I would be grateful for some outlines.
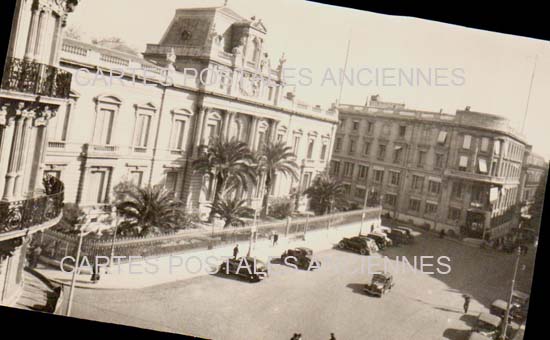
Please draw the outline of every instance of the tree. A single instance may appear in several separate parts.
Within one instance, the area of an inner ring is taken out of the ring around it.
[[[143,236],[162,232],[173,231],[182,228],[182,223],[185,218],[184,207],[184,203],[175,198],[172,192],[166,189],[161,185],[156,185],[140,188],[136,187],[126,193],[128,199],[117,204],[117,212],[125,219],[119,226],[119,230],[121,234],[126,234]]]
[[[200,155],[198,159],[193,162],[193,169],[199,173],[209,175],[211,180],[215,180],[215,189],[212,206],[216,206],[222,192],[226,190],[232,191],[238,188],[248,190],[249,184],[256,185],[256,175],[252,165],[254,160],[251,152],[246,143],[234,139],[228,140],[219,138],[215,140],[210,144],[205,152]],[[214,214],[211,210],[208,221],[213,222]]]
[[[339,180],[332,178],[324,173],[315,178],[312,185],[304,191],[310,200],[310,206],[318,215],[330,213],[335,209],[341,210],[346,208],[349,204],[346,198],[346,192],[345,185]]]
[[[240,218],[247,215],[250,209],[246,207],[246,200],[242,200],[235,197],[230,197],[225,195],[217,201],[210,205],[211,209],[211,213],[224,221],[224,229],[232,225],[244,225],[244,221]]]
[[[78,224],[81,223],[82,219],[85,215],[84,211],[78,207],[78,205],[71,203],[65,203],[63,209],[63,216],[60,222],[52,228],[52,230],[66,234],[71,235],[77,235],[79,232]]]
[[[268,216],[269,197],[275,178],[279,173],[287,177],[291,177],[297,180],[299,167],[294,160],[296,157],[291,148],[281,141],[277,142],[269,141],[263,145],[257,157],[257,168],[260,174],[265,175],[264,191],[261,216],[264,217]]]

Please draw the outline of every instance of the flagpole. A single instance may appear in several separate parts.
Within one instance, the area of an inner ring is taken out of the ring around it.
[[[529,107],[531,94],[534,80],[535,73],[536,71],[538,58],[538,54],[535,55],[535,60],[533,70],[531,76],[530,82],[529,89],[526,106],[522,123],[521,129],[521,133],[524,133],[524,130]]]
[[[346,75],[348,65],[350,49],[351,45],[351,34],[352,30],[350,26],[350,29],[347,47],[346,55],[345,60],[343,74],[341,78],[340,76],[340,86],[338,100],[338,105],[342,104],[341,103],[343,91],[344,81],[344,75]]]

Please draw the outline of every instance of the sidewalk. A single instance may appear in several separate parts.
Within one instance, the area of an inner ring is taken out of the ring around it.
[[[232,256],[235,244],[223,247],[186,253],[174,254],[153,258],[141,259],[135,258],[128,262],[111,266],[106,274],[103,267],[101,271],[101,278],[96,284],[90,281],[91,276],[89,268],[82,268],[82,272],[77,275],[76,286],[80,288],[101,289],[138,289],[187,279],[212,273],[226,258]],[[302,246],[310,248],[315,252],[333,248],[336,243],[340,241],[342,237],[356,236],[360,228],[360,221],[342,226],[332,227],[329,232],[325,229],[306,232],[306,241],[290,239],[280,237],[277,245],[273,246],[271,241],[267,240],[258,241],[250,252],[252,256],[267,263],[269,257],[278,259],[282,253],[289,248]],[[63,271],[59,268],[47,267],[42,265],[35,269],[53,282],[64,285],[71,285],[73,272]],[[250,242],[239,242],[239,257],[247,254]]]

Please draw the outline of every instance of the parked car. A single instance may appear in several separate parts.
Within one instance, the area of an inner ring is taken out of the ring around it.
[[[320,267],[321,263],[320,261],[313,258],[313,252],[310,248],[302,247],[296,247],[298,248],[289,249],[284,252],[281,256],[281,261],[286,264],[293,264],[302,269],[308,269],[312,266],[316,267]]]
[[[401,226],[399,226],[394,229],[397,229],[404,230],[410,238],[414,241],[415,238],[421,235],[421,233],[409,227]]]
[[[477,321],[472,330],[473,332],[478,333],[487,337],[494,339],[499,335],[500,331],[500,327],[502,320],[500,317],[491,314],[485,313],[481,313],[478,317]]]
[[[502,319],[504,319],[507,311],[508,304],[505,300],[497,299],[491,304],[490,309],[490,314],[496,315]],[[523,318],[523,314],[518,305],[512,304],[510,307],[509,316],[511,321],[521,321]]]
[[[471,332],[469,338],[468,336],[468,340],[494,340],[491,338],[476,332]]]
[[[219,268],[219,273],[238,276],[246,279],[252,282],[258,282],[267,277],[268,275],[268,269],[265,263],[253,257],[240,257],[242,258],[235,259],[231,258],[221,264]]]
[[[400,229],[394,228],[393,228],[389,234],[388,235],[388,236],[392,241],[394,245],[407,244],[411,244],[412,240],[411,236],[408,235],[406,231]]]
[[[365,285],[364,291],[369,294],[381,297],[387,292],[391,290],[394,285],[393,277],[390,273],[384,272],[377,272],[379,273],[374,273],[371,282]]]
[[[365,237],[355,236],[356,237],[346,238],[342,239],[338,244],[339,249],[347,249],[357,251],[362,255],[370,255],[377,252],[379,250],[374,240]]]
[[[525,320],[527,318],[529,301],[529,294],[516,290],[514,290],[512,296],[512,304],[516,306],[517,306],[517,311],[522,320]]]
[[[374,240],[380,250],[382,250],[388,247],[392,246],[393,242],[392,241],[387,235],[383,233],[374,232],[369,234],[368,233],[367,237]]]
[[[378,233],[382,233],[387,235],[388,234],[391,232],[391,228],[386,226],[380,226],[373,231],[373,232]]]

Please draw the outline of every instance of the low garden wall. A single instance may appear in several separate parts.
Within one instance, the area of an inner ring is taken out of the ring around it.
[[[112,251],[116,256],[122,256],[126,259],[130,256],[153,257],[182,252],[209,249],[248,240],[254,231],[254,226],[247,226],[239,228],[230,228],[219,231],[210,231],[192,229],[172,234],[130,238],[119,238],[115,240],[99,240],[91,238],[84,238],[81,250],[82,256],[92,257],[99,256],[111,256]],[[281,237],[297,238],[301,237],[309,231],[324,229],[360,221],[363,210],[357,210],[322,216],[291,218],[279,221],[259,223],[256,228],[255,235],[256,240],[269,239],[275,232]],[[78,236],[68,235],[47,229],[40,237],[40,243],[43,250],[41,255],[52,260],[60,260],[67,256],[76,256],[78,243]],[[366,226],[375,223],[380,223],[381,207],[376,207],[365,210],[365,216]]]

